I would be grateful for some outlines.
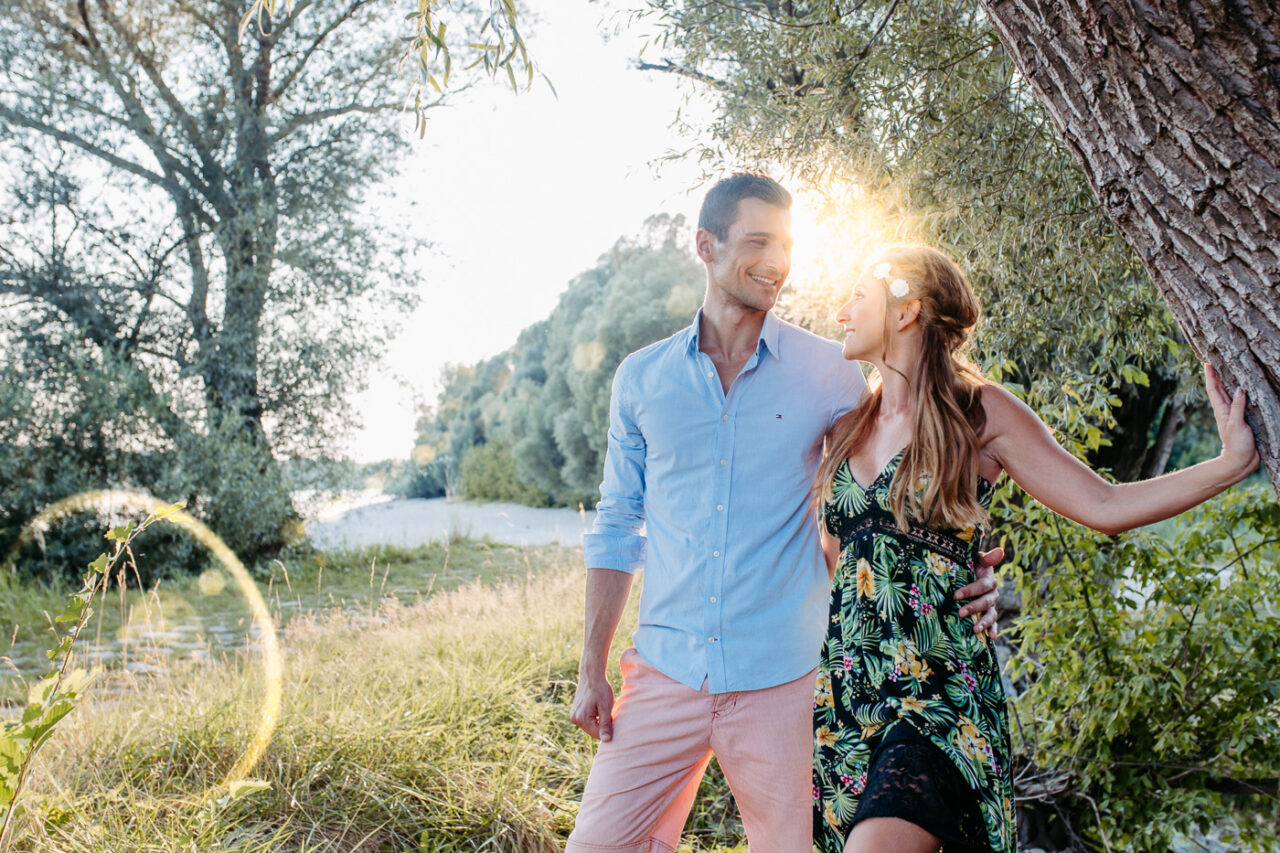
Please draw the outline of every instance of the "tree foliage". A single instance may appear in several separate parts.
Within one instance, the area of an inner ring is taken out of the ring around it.
[[[1020,552],[1013,573],[1023,601],[1010,673],[1023,691],[1012,703],[1016,745],[1024,761],[1018,789],[1027,800],[1051,803],[1059,816],[1059,841],[1111,850],[1166,851],[1178,836],[1210,831],[1228,815],[1236,820],[1242,849],[1272,850],[1280,837],[1274,813],[1280,769],[1280,660],[1273,638],[1280,629],[1280,616],[1269,593],[1280,579],[1280,510],[1262,483],[1230,492],[1167,525],[1112,539],[1069,523],[1035,503],[1013,501],[1004,507],[1005,533]],[[1024,830],[1037,823],[1027,814]]]
[[[513,90],[532,85],[537,72],[520,32],[520,17],[514,0],[489,0],[487,7],[449,0],[418,0],[417,9],[406,17],[413,27],[403,59],[412,59],[419,71],[419,85],[413,96],[420,133],[425,131],[425,109],[433,105],[424,101],[422,89],[428,87],[442,95],[451,84],[455,56],[462,54],[465,72],[480,68],[490,76],[505,74]],[[241,39],[253,25],[264,30],[264,23],[283,13],[292,13],[311,4],[315,0],[252,0],[241,22],[239,32]],[[455,26],[450,34],[450,22]]]
[[[277,457],[320,455],[352,420],[346,397],[391,331],[389,317],[414,304],[417,276],[406,263],[417,245],[374,219],[370,191],[393,174],[405,136],[395,116],[411,101],[401,70],[406,25],[373,0],[334,4],[300,0],[275,15],[260,9],[240,38],[248,3],[237,0],[189,0],[77,4],[1,0],[0,16],[0,159],[6,165],[4,239],[0,245],[0,396],[10,406],[4,426],[12,439],[0,452],[0,542],[39,507],[73,490],[106,485],[138,486],[183,499],[244,554],[261,553],[287,540],[292,509]],[[465,41],[454,50],[461,60],[471,55]],[[469,74],[457,72],[451,85],[465,85]]]
[[[511,349],[471,367],[454,366],[445,371],[439,403],[419,420],[414,460],[419,464],[411,494],[431,497],[448,491],[476,498],[490,497],[477,472],[505,481],[513,473],[516,481],[538,499],[566,506],[595,506],[607,440],[610,389],[615,368],[628,353],[669,335],[690,322],[700,302],[701,272],[683,238],[686,227],[682,217],[655,216],[647,222],[646,233],[635,239],[621,239],[595,266],[572,281],[549,317],[524,329]],[[471,477],[463,469],[471,458]]]

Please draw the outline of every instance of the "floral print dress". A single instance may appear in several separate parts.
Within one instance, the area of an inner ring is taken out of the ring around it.
[[[972,793],[992,853],[1013,853],[1015,845],[1010,764],[1011,749],[1005,698],[994,648],[988,637],[975,635],[971,619],[959,617],[955,591],[971,581],[979,541],[973,529],[949,532],[917,526],[904,533],[898,528],[890,508],[890,489],[901,451],[867,489],[857,483],[845,462],[837,471],[831,500],[823,506],[823,523],[842,546],[830,597],[830,620],[818,670],[814,723],[816,729],[814,763],[815,844],[822,853],[840,853],[850,830],[876,749],[898,727],[909,726],[953,763]],[[979,502],[989,507],[992,486],[984,480],[979,482]]]

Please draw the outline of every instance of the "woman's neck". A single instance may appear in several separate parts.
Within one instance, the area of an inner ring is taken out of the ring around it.
[[[883,362],[871,362],[881,377],[879,419],[886,420],[910,419],[915,409],[915,395],[910,383],[904,374]]]

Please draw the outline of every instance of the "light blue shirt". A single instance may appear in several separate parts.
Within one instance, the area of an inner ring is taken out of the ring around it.
[[[866,387],[858,364],[843,359],[839,345],[766,314],[756,349],[725,395],[713,362],[698,346],[701,311],[691,327],[626,357],[613,379],[605,473],[593,532],[582,537],[586,567],[645,573],[635,645],[642,657],[659,671],[696,690],[706,681],[711,693],[767,688],[798,678],[815,667],[826,626],[828,579],[811,502],[811,488],[824,436],[838,418],[856,405]]]

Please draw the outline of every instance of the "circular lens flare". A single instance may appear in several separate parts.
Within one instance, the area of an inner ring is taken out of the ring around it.
[[[130,510],[144,512],[186,530],[215,557],[233,578],[248,603],[254,625],[258,627],[264,673],[264,689],[257,726],[249,743],[222,781],[206,794],[206,798],[222,794],[244,780],[259,760],[270,741],[278,721],[282,697],[283,667],[277,632],[265,600],[242,562],[221,538],[200,521],[185,514],[165,512],[173,507],[142,491],[112,490],[87,491],[61,500],[46,508],[25,525],[5,559],[5,565],[10,566],[19,550],[42,534],[57,519],[73,513],[93,509],[107,514]]]

